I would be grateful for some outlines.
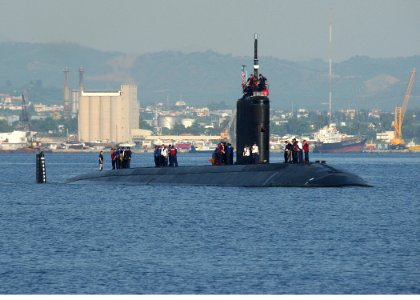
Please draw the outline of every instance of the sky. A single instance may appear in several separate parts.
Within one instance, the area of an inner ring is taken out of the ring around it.
[[[259,34],[259,56],[270,56],[290,60],[327,59],[331,57],[334,61],[342,61],[357,55],[364,55],[376,58],[402,57],[420,54],[420,0],[280,0],[171,0],[12,0],[0,0],[0,41],[17,42],[68,42],[105,51],[116,51],[137,55],[152,52],[173,50],[186,52],[205,51],[210,50],[235,56],[252,56],[252,47],[254,32]],[[329,45],[329,26],[332,22],[332,43]]]

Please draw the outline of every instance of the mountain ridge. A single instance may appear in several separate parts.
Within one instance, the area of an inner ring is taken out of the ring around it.
[[[192,105],[202,105],[214,102],[224,102],[233,107],[237,99],[241,97],[241,65],[248,65],[248,73],[252,71],[253,58],[226,54],[221,54],[211,50],[200,52],[185,53],[178,51],[163,51],[139,55],[127,54],[120,52],[106,52],[70,43],[45,43],[0,42],[0,88],[13,87],[17,89],[31,82],[37,82],[45,88],[55,89],[49,96],[49,101],[59,104],[63,96],[63,68],[67,66],[70,70],[69,81],[72,89],[78,90],[78,67],[83,66],[85,73],[84,85],[86,90],[114,90],[119,88],[121,83],[134,82],[139,86],[139,98],[142,105],[150,103],[163,102],[173,103],[181,99]],[[391,111],[402,102],[412,68],[420,66],[420,55],[391,58],[374,58],[356,55],[345,61],[333,63],[333,109],[350,108],[378,108]],[[268,79],[270,87],[270,98],[272,107],[287,109],[302,107],[313,109],[327,110],[327,106],[329,90],[328,63],[320,59],[315,59],[304,61],[290,61],[273,57],[260,57],[260,70]],[[413,99],[419,99],[420,89],[417,79],[412,91]],[[419,101],[411,101],[409,108],[420,108]]]

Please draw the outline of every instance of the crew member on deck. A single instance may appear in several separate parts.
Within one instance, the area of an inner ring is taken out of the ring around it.
[[[261,74],[259,74],[258,83],[258,90],[261,91],[265,90],[266,88],[266,84],[267,78],[265,77]]]
[[[298,163],[303,163],[303,146],[301,141],[298,141],[297,146],[298,144]]]
[[[304,159],[304,163],[309,163],[309,143],[305,140],[303,140],[303,145]]]
[[[251,163],[250,159],[250,155],[251,151],[250,152],[250,147],[249,147],[246,145],[245,144],[243,151],[243,155],[245,162],[245,164],[249,164]]]
[[[99,156],[99,169],[101,173],[103,169],[103,162],[104,158],[103,155],[103,151],[100,151]]]
[[[252,163],[255,164],[259,163],[259,151],[258,147],[256,143],[254,143],[251,149],[252,155]]]
[[[111,157],[112,169],[114,170],[116,167],[116,155],[115,151],[116,152],[115,148],[111,148]]]
[[[288,145],[289,143],[290,142],[286,141],[284,143],[284,162],[286,163],[288,162],[289,154],[289,149]]]

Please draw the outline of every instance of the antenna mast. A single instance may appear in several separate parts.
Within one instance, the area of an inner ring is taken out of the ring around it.
[[[70,90],[69,86],[68,79],[69,68],[66,66],[63,71],[64,73],[64,116],[65,118],[69,118],[71,117],[70,102]]]
[[[259,60],[258,59],[258,36],[255,32],[254,37],[254,77],[255,75],[258,79]]]

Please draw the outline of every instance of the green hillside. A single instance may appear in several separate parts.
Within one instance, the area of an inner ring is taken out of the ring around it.
[[[142,104],[160,101],[173,103],[181,98],[191,104],[206,104],[214,102],[225,102],[232,107],[241,95],[241,65],[246,64],[250,73],[253,60],[249,57],[237,57],[209,51],[197,53],[165,52],[152,53],[136,56],[115,52],[105,52],[68,43],[52,44],[8,43],[3,41],[0,45],[0,91],[20,94],[24,90],[29,93],[30,99],[36,102],[62,103],[63,93],[63,67],[68,66],[70,70],[69,77],[72,89],[78,89],[78,67],[83,66],[85,70],[85,90],[117,90],[122,82],[135,82],[139,87],[139,97]],[[333,64],[333,109],[348,108],[378,108],[389,111],[401,103],[407,86],[411,68],[420,66],[420,55],[411,57],[375,59],[358,55],[346,61]],[[260,57],[261,72],[269,79],[271,106],[286,109],[301,107],[326,110],[328,99],[328,64],[321,60],[294,62],[271,57]],[[420,109],[420,82],[418,78],[415,83],[409,108]]]

